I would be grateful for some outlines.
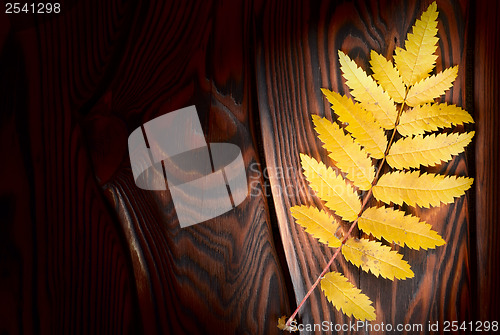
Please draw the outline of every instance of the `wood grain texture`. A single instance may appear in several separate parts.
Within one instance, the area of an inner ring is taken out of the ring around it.
[[[230,1],[147,1],[92,0],[64,2],[64,15],[0,15],[0,287],[0,334],[128,333],[171,334],[277,334],[277,317],[290,314],[295,299],[298,303],[333,253],[293,223],[288,208],[299,203],[324,207],[312,193],[301,174],[298,153],[306,153],[331,164],[312,127],[311,113],[335,118],[320,90],[322,86],[342,93],[347,92],[337,61],[337,49],[345,51],[367,70],[370,49],[389,57],[396,46],[401,46],[410,27],[431,1]],[[474,146],[448,164],[428,171],[477,177],[473,189],[452,205],[413,212],[432,224],[448,243],[434,251],[401,250],[417,276],[406,281],[392,282],[363,273],[340,258],[332,268],[341,271],[375,302],[378,323],[426,323],[430,321],[498,320],[500,296],[498,206],[495,198],[500,182],[498,175],[499,91],[498,43],[500,6],[493,1],[439,0],[439,54],[437,70],[458,64],[460,68],[455,85],[443,100],[469,109],[477,122],[465,130],[477,130]],[[145,191],[134,186],[126,142],[130,132],[153,118],[195,103],[208,142],[231,142],[241,147],[252,195],[235,210],[202,224],[180,230],[170,193]],[[299,314],[303,323],[333,322],[346,324],[350,319],[333,309],[318,288]],[[280,236],[273,236],[272,213],[276,212]],[[287,266],[279,265],[280,254],[279,238],[283,243]],[[291,276],[293,293],[288,297],[286,277]],[[270,187],[264,188],[264,174],[270,177]]]
[[[140,326],[140,319],[136,318],[135,283],[132,277],[128,248],[123,239],[121,228],[113,217],[95,180],[91,162],[83,142],[82,130],[76,119],[75,111],[81,107],[83,101],[90,99],[103,75],[100,70],[110,60],[86,53],[77,59],[72,55],[74,44],[61,44],[61,40],[72,38],[76,44],[86,42],[76,29],[65,29],[75,22],[70,15],[59,20],[49,16],[35,23],[33,16],[23,16],[18,19],[2,17],[2,60],[1,65],[2,99],[1,145],[2,165],[1,184],[2,210],[2,250],[0,260],[2,276],[0,332],[11,334],[45,334],[134,333]],[[112,44],[97,38],[93,41],[103,54],[109,55]],[[114,29],[120,27],[120,22],[105,13],[105,24]],[[120,13],[120,6],[115,6],[116,13]]]
[[[500,142],[499,138],[500,130],[499,110],[500,106],[500,66],[498,60],[500,56],[500,48],[498,42],[500,38],[500,25],[498,19],[500,15],[500,6],[498,2],[477,2],[475,14],[474,77],[474,110],[477,132],[475,156],[476,178],[476,196],[475,201],[477,258],[471,261],[476,270],[473,274],[478,284],[478,320],[500,320],[500,314],[500,290],[498,286],[500,279],[500,254],[499,239],[500,241],[498,194],[500,188],[499,165]]]
[[[169,192],[152,192],[138,189],[133,181],[127,147],[127,137],[134,129],[156,116],[196,103],[208,141],[230,142],[239,145],[253,186],[261,189],[262,175],[257,167],[251,171],[249,166],[258,162],[250,129],[252,102],[248,35],[252,11],[240,2],[225,1],[155,2],[110,1],[78,1],[64,5],[65,14],[37,18],[25,16],[2,19],[2,87],[6,89],[2,97],[2,157],[9,157],[9,165],[2,166],[2,232],[1,260],[2,278],[0,332],[56,334],[80,333],[215,334],[271,334],[280,332],[276,326],[278,317],[290,312],[282,273],[274,246],[265,198],[261,195],[249,198],[234,211],[195,227],[180,230]]]
[[[342,50],[359,63],[364,69],[368,68],[369,51],[373,49],[387,57],[393,54],[395,46],[402,46],[407,32],[430,2],[379,2],[359,1],[344,3],[325,1],[317,2],[297,1],[292,3],[276,1],[259,8],[259,15],[256,21],[256,35],[262,37],[256,41],[258,98],[267,165],[277,167],[270,177],[278,220],[286,254],[296,295],[296,301],[300,301],[332,255],[332,251],[322,246],[296,225],[289,212],[290,206],[303,204],[323,206],[309,189],[307,183],[301,175],[299,153],[305,153],[331,164],[315,135],[310,116],[316,114],[334,119],[328,103],[319,90],[324,87],[343,93],[348,91],[341,76],[337,59],[337,50]],[[439,320],[467,320],[471,318],[471,296],[469,264],[471,252],[469,244],[469,203],[467,194],[451,205],[415,212],[432,225],[447,240],[447,245],[436,250],[418,252],[405,249],[400,250],[415,272],[415,278],[404,281],[392,282],[366,274],[340,260],[332,267],[339,269],[373,300],[377,313],[377,323],[422,323]],[[439,23],[438,71],[453,65],[460,65],[459,75],[452,90],[445,95],[445,101],[465,107],[467,2],[438,1]],[[303,323],[319,323],[324,320],[345,323],[349,319],[330,306],[318,288],[300,313]],[[445,166],[429,170],[449,174],[468,175],[468,163],[464,153]],[[292,171],[284,175],[278,171]]]
[[[171,196],[168,191],[147,191],[138,189],[133,181],[128,157],[127,152],[118,158],[117,164],[94,160],[96,165],[117,166],[103,186],[120,220],[131,250],[133,267],[138,289],[138,300],[144,332],[150,334],[271,334],[280,332],[276,325],[279,314],[289,312],[287,296],[282,273],[274,247],[267,207],[263,195],[250,197],[235,210],[203,223],[184,229],[179,227]],[[259,169],[250,170],[250,165],[259,162],[250,130],[251,92],[247,42],[251,13],[243,3],[228,1],[196,2],[182,5],[175,2],[165,4],[160,1],[148,4],[148,14],[132,29],[137,33],[128,44],[130,48],[118,69],[119,79],[112,82],[98,104],[105,107],[94,109],[91,113],[94,119],[119,118],[125,124],[128,133],[145,122],[182,107],[195,104],[208,142],[231,142],[241,147],[249,178],[255,188],[261,188],[262,178]],[[93,127],[88,133],[98,136],[107,136]],[[135,49],[140,42],[143,46]]]

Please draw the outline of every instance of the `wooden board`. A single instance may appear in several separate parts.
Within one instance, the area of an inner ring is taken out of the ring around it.
[[[251,11],[241,2],[221,1],[188,3],[170,2],[124,3],[117,1],[91,1],[65,6],[66,14],[30,22],[15,21],[4,29],[8,36],[1,55],[10,62],[2,81],[10,99],[5,102],[2,157],[13,157],[6,173],[14,173],[14,178],[2,184],[7,224],[2,226],[7,258],[2,258],[2,268],[8,271],[4,280],[11,292],[2,293],[1,328],[9,333],[104,333],[191,334],[278,333],[277,318],[290,312],[284,280],[275,249],[265,199],[262,195],[250,197],[235,210],[210,221],[180,230],[169,192],[144,191],[136,187],[132,177],[126,139],[135,128],[157,116],[196,103],[208,142],[231,142],[241,147],[248,175],[255,188],[261,188],[262,179],[258,166],[251,170],[249,166],[259,161],[251,131],[252,90],[250,85],[249,36]]]
[[[230,334],[243,332],[252,333],[277,333],[276,320],[288,307],[283,278],[274,248],[264,196],[250,197],[234,211],[192,227],[180,229],[169,192],[155,192],[139,190],[134,184],[128,162],[124,162],[122,166],[105,186],[124,227],[131,249],[143,326],[146,333]],[[195,8],[178,10],[158,8],[148,22],[159,16],[157,28],[166,32],[151,35],[151,26],[143,24],[136,42],[147,39],[146,50],[133,48],[135,54],[118,71],[124,75],[109,88],[113,96],[126,97],[128,91],[148,92],[146,96],[138,97],[134,101],[135,107],[122,109],[120,98],[112,106],[130,129],[167,112],[196,103],[208,142],[228,142],[236,144],[241,148],[250,181],[258,181],[255,187],[261,188],[258,171],[250,170],[250,166],[258,161],[250,131],[251,92],[248,84],[249,66],[247,59],[246,26],[241,30],[231,29],[235,21],[241,24],[248,21],[244,5],[228,1],[199,3]],[[162,25],[178,17],[190,18],[175,29],[166,30]],[[137,82],[132,76],[141,76],[145,79],[130,88],[128,82]],[[137,64],[147,64],[140,73],[134,70]],[[157,76],[157,81],[153,83],[146,79]],[[164,48],[155,51],[160,44]]]
[[[128,2],[91,0],[63,3],[64,15],[0,15],[0,179],[0,333],[17,334],[91,333],[206,334],[277,334],[277,317],[290,314],[332,255],[292,221],[288,208],[296,204],[323,205],[311,192],[301,174],[298,155],[301,151],[330,163],[312,127],[310,115],[314,113],[335,119],[319,88],[348,92],[338,67],[337,49],[345,51],[366,69],[371,48],[389,57],[397,45],[401,46],[410,27],[431,1],[233,1],[229,0]],[[341,259],[332,267],[344,273],[375,302],[378,323],[425,323],[429,321],[500,320],[498,200],[499,104],[499,4],[491,1],[482,2],[438,0],[440,45],[437,70],[457,64],[461,67],[454,87],[444,99],[467,108],[475,117],[476,142],[454,160],[434,172],[475,176],[474,189],[452,205],[417,212],[448,240],[447,246],[431,251],[400,250],[411,265],[417,277],[395,283],[366,274]],[[153,118],[191,104],[197,105],[207,142],[231,142],[241,147],[252,195],[234,211],[194,227],[180,229],[169,192],[144,191],[134,186],[126,141],[131,131]],[[302,323],[345,322],[351,320],[335,310],[317,288],[299,315]]]
[[[498,43],[500,36],[500,25],[498,19],[500,12],[500,6],[498,2],[478,2],[474,13],[476,18],[473,28],[475,35],[475,43],[472,53],[474,57],[474,66],[472,71],[474,75],[474,110],[477,133],[474,152],[476,180],[475,197],[475,213],[476,219],[471,244],[476,247],[477,252],[471,260],[471,272],[476,284],[477,306],[477,320],[500,320],[500,290],[498,284],[500,280],[500,252],[499,243],[500,237],[499,220],[500,214],[497,193],[500,188],[499,165],[500,139],[500,116],[499,112],[500,104],[500,86],[498,81],[500,77],[500,50]]]
[[[0,256],[1,280],[0,332],[9,334],[118,333],[134,332],[141,328],[136,299],[136,284],[132,275],[129,248],[123,237],[123,230],[109,208],[95,179],[92,166],[78,120],[78,112],[84,101],[90,100],[104,74],[100,70],[109,64],[110,59],[100,59],[90,52],[79,54],[87,42],[71,24],[75,24],[70,15],[58,21],[42,15],[36,23],[34,15],[8,17],[2,12],[2,62],[1,132],[2,178],[1,186],[2,206],[2,239]],[[105,55],[109,55],[102,40],[95,39],[90,50],[98,49]],[[107,15],[107,24],[118,29],[124,24]],[[61,43],[61,39],[66,40],[68,44]]]
[[[276,167],[270,178],[277,215],[286,255],[296,295],[296,302],[300,301],[332,255],[331,251],[306,234],[294,221],[289,212],[291,206],[300,204],[324,206],[312,193],[301,173],[298,153],[305,153],[331,164],[315,135],[310,116],[316,114],[334,119],[328,103],[319,89],[324,87],[343,93],[348,91],[341,76],[336,50],[342,50],[357,61],[364,69],[368,68],[369,51],[373,49],[386,56],[392,56],[395,46],[402,46],[408,31],[430,2],[379,2],[360,1],[341,3],[326,1],[317,2],[299,1],[291,3],[287,1],[268,2],[261,10],[256,21],[257,76],[258,96],[267,165]],[[396,282],[375,278],[340,260],[332,268],[344,273],[373,300],[377,313],[376,323],[422,323],[449,320],[468,320],[472,317],[471,304],[472,296],[469,267],[471,254],[469,241],[470,209],[470,192],[453,204],[427,210],[417,210],[417,214],[431,224],[447,241],[447,245],[436,250],[418,252],[405,249],[399,249],[415,271],[415,278]],[[467,72],[467,2],[438,1],[439,25],[438,71],[453,65],[460,65],[459,74],[452,90],[447,93],[444,100],[465,107]],[[334,310],[317,288],[300,314],[303,323],[320,323],[325,320],[344,324],[350,319]],[[462,154],[448,164],[433,170],[446,174],[468,175],[467,154]],[[293,172],[285,175],[277,174],[280,170]],[[293,192],[278,192],[287,189]]]

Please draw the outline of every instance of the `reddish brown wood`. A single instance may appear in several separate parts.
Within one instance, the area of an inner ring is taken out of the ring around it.
[[[1,149],[2,165],[0,189],[2,207],[0,266],[1,272],[0,309],[0,332],[9,334],[132,333],[140,329],[141,320],[137,316],[135,280],[132,275],[129,251],[120,226],[114,218],[95,180],[80,126],[77,122],[77,111],[85,100],[91,99],[103,75],[99,70],[109,64],[110,59],[95,59],[91,52],[80,55],[78,66],[70,67],[72,62],[77,62],[73,45],[61,44],[60,38],[73,38],[75,43],[85,42],[76,29],[69,29],[71,15],[60,21],[40,19],[36,25],[33,16],[8,17],[2,14],[1,107]],[[123,23],[104,13],[107,26],[121,31]],[[93,42],[95,48],[107,55],[110,45],[97,38]],[[112,9],[118,14],[121,10],[118,5]]]
[[[299,301],[333,253],[298,228],[288,212],[292,204],[322,204],[311,193],[301,174],[297,153],[304,152],[329,162],[311,126],[310,113],[334,117],[319,87],[347,92],[338,67],[336,50],[344,50],[366,69],[371,48],[389,56],[404,40],[407,31],[430,1],[236,1],[224,0],[181,2],[170,1],[132,2],[90,0],[64,4],[64,15],[0,15],[0,193],[0,333],[57,334],[80,333],[277,334],[277,317],[291,314],[292,300]],[[499,320],[498,209],[495,192],[500,186],[498,174],[499,94],[499,5],[490,1],[481,2],[438,0],[440,45],[437,69],[459,64],[459,78],[444,100],[469,108],[476,120],[475,146],[435,172],[475,176],[475,187],[453,205],[415,212],[433,225],[449,243],[435,251],[402,251],[417,277],[395,283],[363,273],[341,259],[335,264],[375,302],[378,323],[424,323],[437,320]],[[180,230],[169,193],[144,191],[135,186],[128,161],[127,138],[131,131],[150,119],[190,104],[196,104],[208,142],[235,142],[242,150],[251,187],[263,191],[263,171],[270,175],[269,197],[258,191],[234,211],[200,225]],[[350,319],[335,310],[317,289],[300,314],[302,323],[329,321],[344,323]],[[287,265],[279,265],[279,240],[283,243]],[[294,286],[288,298],[285,279],[290,274]],[[273,236],[273,225],[279,225],[279,236]],[[272,222],[275,208],[277,222]]]
[[[139,289],[138,296],[142,320],[147,333],[229,334],[238,333],[278,333],[276,322],[281,313],[287,313],[288,306],[283,277],[273,244],[264,196],[250,197],[234,211],[192,227],[180,229],[169,192],[154,192],[141,190],[135,187],[126,154],[121,166],[104,186],[119,217],[131,248],[135,277]],[[187,7],[156,9],[141,27],[137,43],[145,39],[150,47],[145,50],[134,49],[134,56],[124,62],[119,71],[122,77],[109,88],[112,93],[111,113],[123,119],[130,129],[167,112],[196,103],[208,142],[228,142],[237,144],[241,149],[247,166],[258,161],[249,127],[252,106],[249,76],[248,47],[249,11],[245,11],[244,4],[230,1],[219,1],[210,3],[200,3],[192,9]],[[134,106],[125,106],[131,81],[135,83],[132,91],[145,92],[133,101]],[[168,29],[162,25],[179,17],[188,18],[175,29]],[[149,23],[157,16],[162,17],[156,28],[165,32],[151,35]],[[259,173],[248,169],[249,180],[259,182],[253,186],[261,187]],[[156,82],[134,79],[135,75],[144,78],[156,77]],[[144,64],[140,73],[135,70],[137,64]]]
[[[246,167],[258,161],[250,128],[252,106],[250,44],[251,11],[243,2],[221,1],[197,2],[82,2],[64,6],[65,14],[29,20],[26,16],[9,17],[11,25],[2,25],[7,37],[2,50],[3,87],[7,93],[1,96],[6,113],[2,115],[2,157],[9,157],[9,167],[2,176],[2,201],[7,223],[1,225],[3,239],[1,265],[3,282],[0,330],[12,333],[102,333],[193,334],[278,333],[277,320],[281,314],[290,313],[282,273],[274,246],[265,198],[261,196],[250,197],[233,212],[190,228],[180,229],[169,193],[139,190],[133,182],[127,147],[127,137],[132,130],[157,116],[191,104],[197,105],[208,141],[228,141],[241,147]],[[257,170],[248,170],[248,176],[259,189],[263,180]]]
[[[500,290],[498,286],[500,279],[500,246],[499,211],[498,190],[500,189],[499,164],[500,143],[499,139],[500,129],[499,111],[500,105],[500,87],[498,81],[500,77],[500,50],[498,42],[500,38],[500,25],[498,20],[500,13],[500,6],[498,2],[492,1],[477,2],[475,27],[474,66],[474,106],[477,134],[475,146],[476,186],[475,198],[476,230],[476,239],[477,255],[472,261],[475,271],[473,275],[477,282],[478,306],[478,320],[500,320]]]

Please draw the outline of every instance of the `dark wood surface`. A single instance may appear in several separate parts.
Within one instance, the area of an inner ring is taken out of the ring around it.
[[[497,192],[500,188],[499,164],[500,142],[499,138],[500,130],[500,87],[499,83],[500,73],[500,49],[498,41],[500,40],[500,25],[498,21],[500,14],[500,4],[495,1],[477,2],[477,8],[475,12],[476,19],[473,31],[475,36],[474,54],[474,88],[473,92],[477,134],[474,153],[476,181],[475,196],[475,223],[473,227],[475,235],[471,239],[471,244],[475,246],[476,251],[471,260],[472,276],[476,281],[477,307],[478,319],[499,319],[500,313],[500,289],[498,284],[500,280],[500,250],[499,246],[500,230],[498,226],[500,222],[499,202]]]
[[[3,106],[2,117],[3,155],[10,160],[3,175],[15,175],[3,183],[2,201],[7,222],[2,224],[5,255],[2,259],[3,282],[1,333],[58,333],[237,334],[278,333],[277,320],[281,314],[290,314],[284,278],[275,249],[264,195],[249,198],[234,211],[190,228],[180,229],[169,192],[140,191],[133,182],[127,147],[127,136],[137,127],[155,117],[190,104],[196,104],[208,142],[231,142],[241,147],[249,178],[258,189],[263,180],[257,170],[247,168],[259,160],[250,126],[253,105],[251,86],[249,29],[252,12],[243,2],[222,1],[182,3],[160,1],[143,3],[111,1],[81,2],[66,7],[66,14],[38,22],[19,22],[19,27],[6,27],[6,41],[3,45]]]
[[[0,259],[1,277],[0,332],[5,334],[124,333],[140,327],[141,319],[137,318],[136,285],[130,265],[129,245],[113,212],[109,208],[95,179],[93,169],[83,137],[78,111],[95,93],[104,74],[101,70],[109,61],[89,52],[77,57],[75,45],[94,41],[94,48],[106,54],[101,39],[84,39],[73,25],[70,14],[59,21],[49,19],[35,22],[32,16],[23,16],[16,20],[5,16],[2,7],[1,114],[1,145],[2,165],[1,200],[2,207]],[[110,15],[107,23],[114,28],[124,28]],[[73,39],[73,43],[60,45],[66,39]]]
[[[337,61],[337,49],[342,49],[366,69],[371,48],[387,56],[404,41],[407,31],[430,1],[230,1],[65,1],[62,15],[0,15],[0,230],[0,334],[130,333],[163,334],[278,334],[277,317],[291,313],[332,254],[293,222],[288,207],[297,204],[320,204],[300,174],[299,151],[329,162],[311,126],[310,113],[334,117],[319,87],[346,92]],[[415,278],[395,283],[363,273],[341,259],[333,266],[348,275],[375,303],[378,323],[425,323],[430,320],[499,320],[499,251],[498,205],[494,195],[499,186],[498,155],[499,6],[496,2],[442,1],[438,1],[440,42],[437,70],[459,64],[459,76],[445,100],[467,108],[476,119],[476,139],[466,152],[435,172],[475,176],[475,187],[453,205],[417,212],[448,240],[446,246],[430,251],[401,250],[416,274]],[[258,190],[235,210],[193,227],[180,229],[169,191],[145,191],[134,186],[127,147],[127,136],[136,128],[155,117],[195,103],[208,142],[231,142],[241,147],[252,190]],[[317,289],[299,315],[303,322],[346,322],[350,319],[335,310]]]
[[[192,227],[179,229],[170,193],[137,190],[127,162],[125,163],[104,186],[119,217],[128,240],[131,245],[132,261],[138,287],[138,298],[145,333],[201,334],[240,333],[278,333],[275,322],[282,312],[289,312],[283,277],[275,251],[264,196],[250,197],[234,211]],[[149,91],[149,97],[141,102],[135,101],[137,109],[116,110],[116,114],[126,119],[125,123],[132,124],[136,115],[141,123],[165,113],[193,103],[197,105],[208,142],[229,142],[239,145],[249,172],[249,180],[259,180],[259,175],[248,167],[258,160],[250,130],[251,88],[247,79],[249,75],[248,48],[249,11],[242,4],[229,1],[218,1],[210,4],[201,2],[193,8],[179,11],[168,8],[153,10],[151,20],[158,16],[160,32],[151,36],[149,23],[143,25],[144,35],[139,37],[136,43],[147,39],[148,49],[137,50],[138,58],[127,61],[119,72],[126,76],[140,75],[145,78],[156,76],[161,84],[144,81],[143,85],[135,86],[132,91],[160,90],[155,94]],[[113,96],[126,97],[129,83],[137,80],[125,77],[110,88]],[[160,26],[181,16],[185,20],[174,30]],[[138,64],[146,64],[140,74],[132,69]],[[241,30],[232,29],[237,23],[242,25]],[[178,87],[169,87],[176,82],[180,82]],[[231,13],[230,17],[222,18],[226,13]],[[175,43],[182,40],[183,47]],[[164,61],[170,58],[176,62]]]

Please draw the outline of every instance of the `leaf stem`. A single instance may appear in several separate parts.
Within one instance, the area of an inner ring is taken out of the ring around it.
[[[408,90],[407,89],[405,96],[405,98],[397,115],[397,117],[395,122],[395,126],[392,133],[390,140],[388,143],[386,150],[384,153],[384,156],[380,164],[373,181],[372,183],[372,187],[375,185],[378,180],[379,175],[381,171],[386,160],[386,158],[392,145],[395,135],[397,131],[397,127],[399,124],[400,119],[406,100],[406,96],[408,92]],[[364,209],[362,208],[361,212]],[[368,195],[367,197],[364,198],[368,198]],[[370,190],[371,192],[371,187]]]
[[[372,195],[372,190],[377,181],[384,164],[390,148],[394,140],[395,135],[404,106],[406,101],[406,96],[409,90],[406,90],[405,98],[401,106],[396,118],[395,125],[393,131],[382,160],[377,171],[371,186],[363,200],[362,206],[357,218],[355,220],[351,225],[348,231],[345,235],[336,251],[330,259],[314,283],[310,288],[294,312],[286,322],[286,326],[289,327],[291,323],[300,310],[303,305],[307,300],[321,280],[330,267],[337,256],[341,252],[342,247],[350,236],[354,228],[357,224],[359,218],[362,214],[366,206]]]
[[[292,322],[304,303],[305,303],[313,291],[319,283],[325,274],[328,270],[335,259],[340,252],[343,246],[349,237],[357,223],[357,222],[367,203],[369,198],[371,197],[372,192],[372,188],[370,188],[366,197],[364,198],[360,213],[359,212],[358,216],[352,224],[348,231],[344,236],[341,242],[341,246],[337,248],[336,251],[322,271],[314,283],[304,297],[294,312],[286,322],[286,326],[290,326],[291,322]]]

